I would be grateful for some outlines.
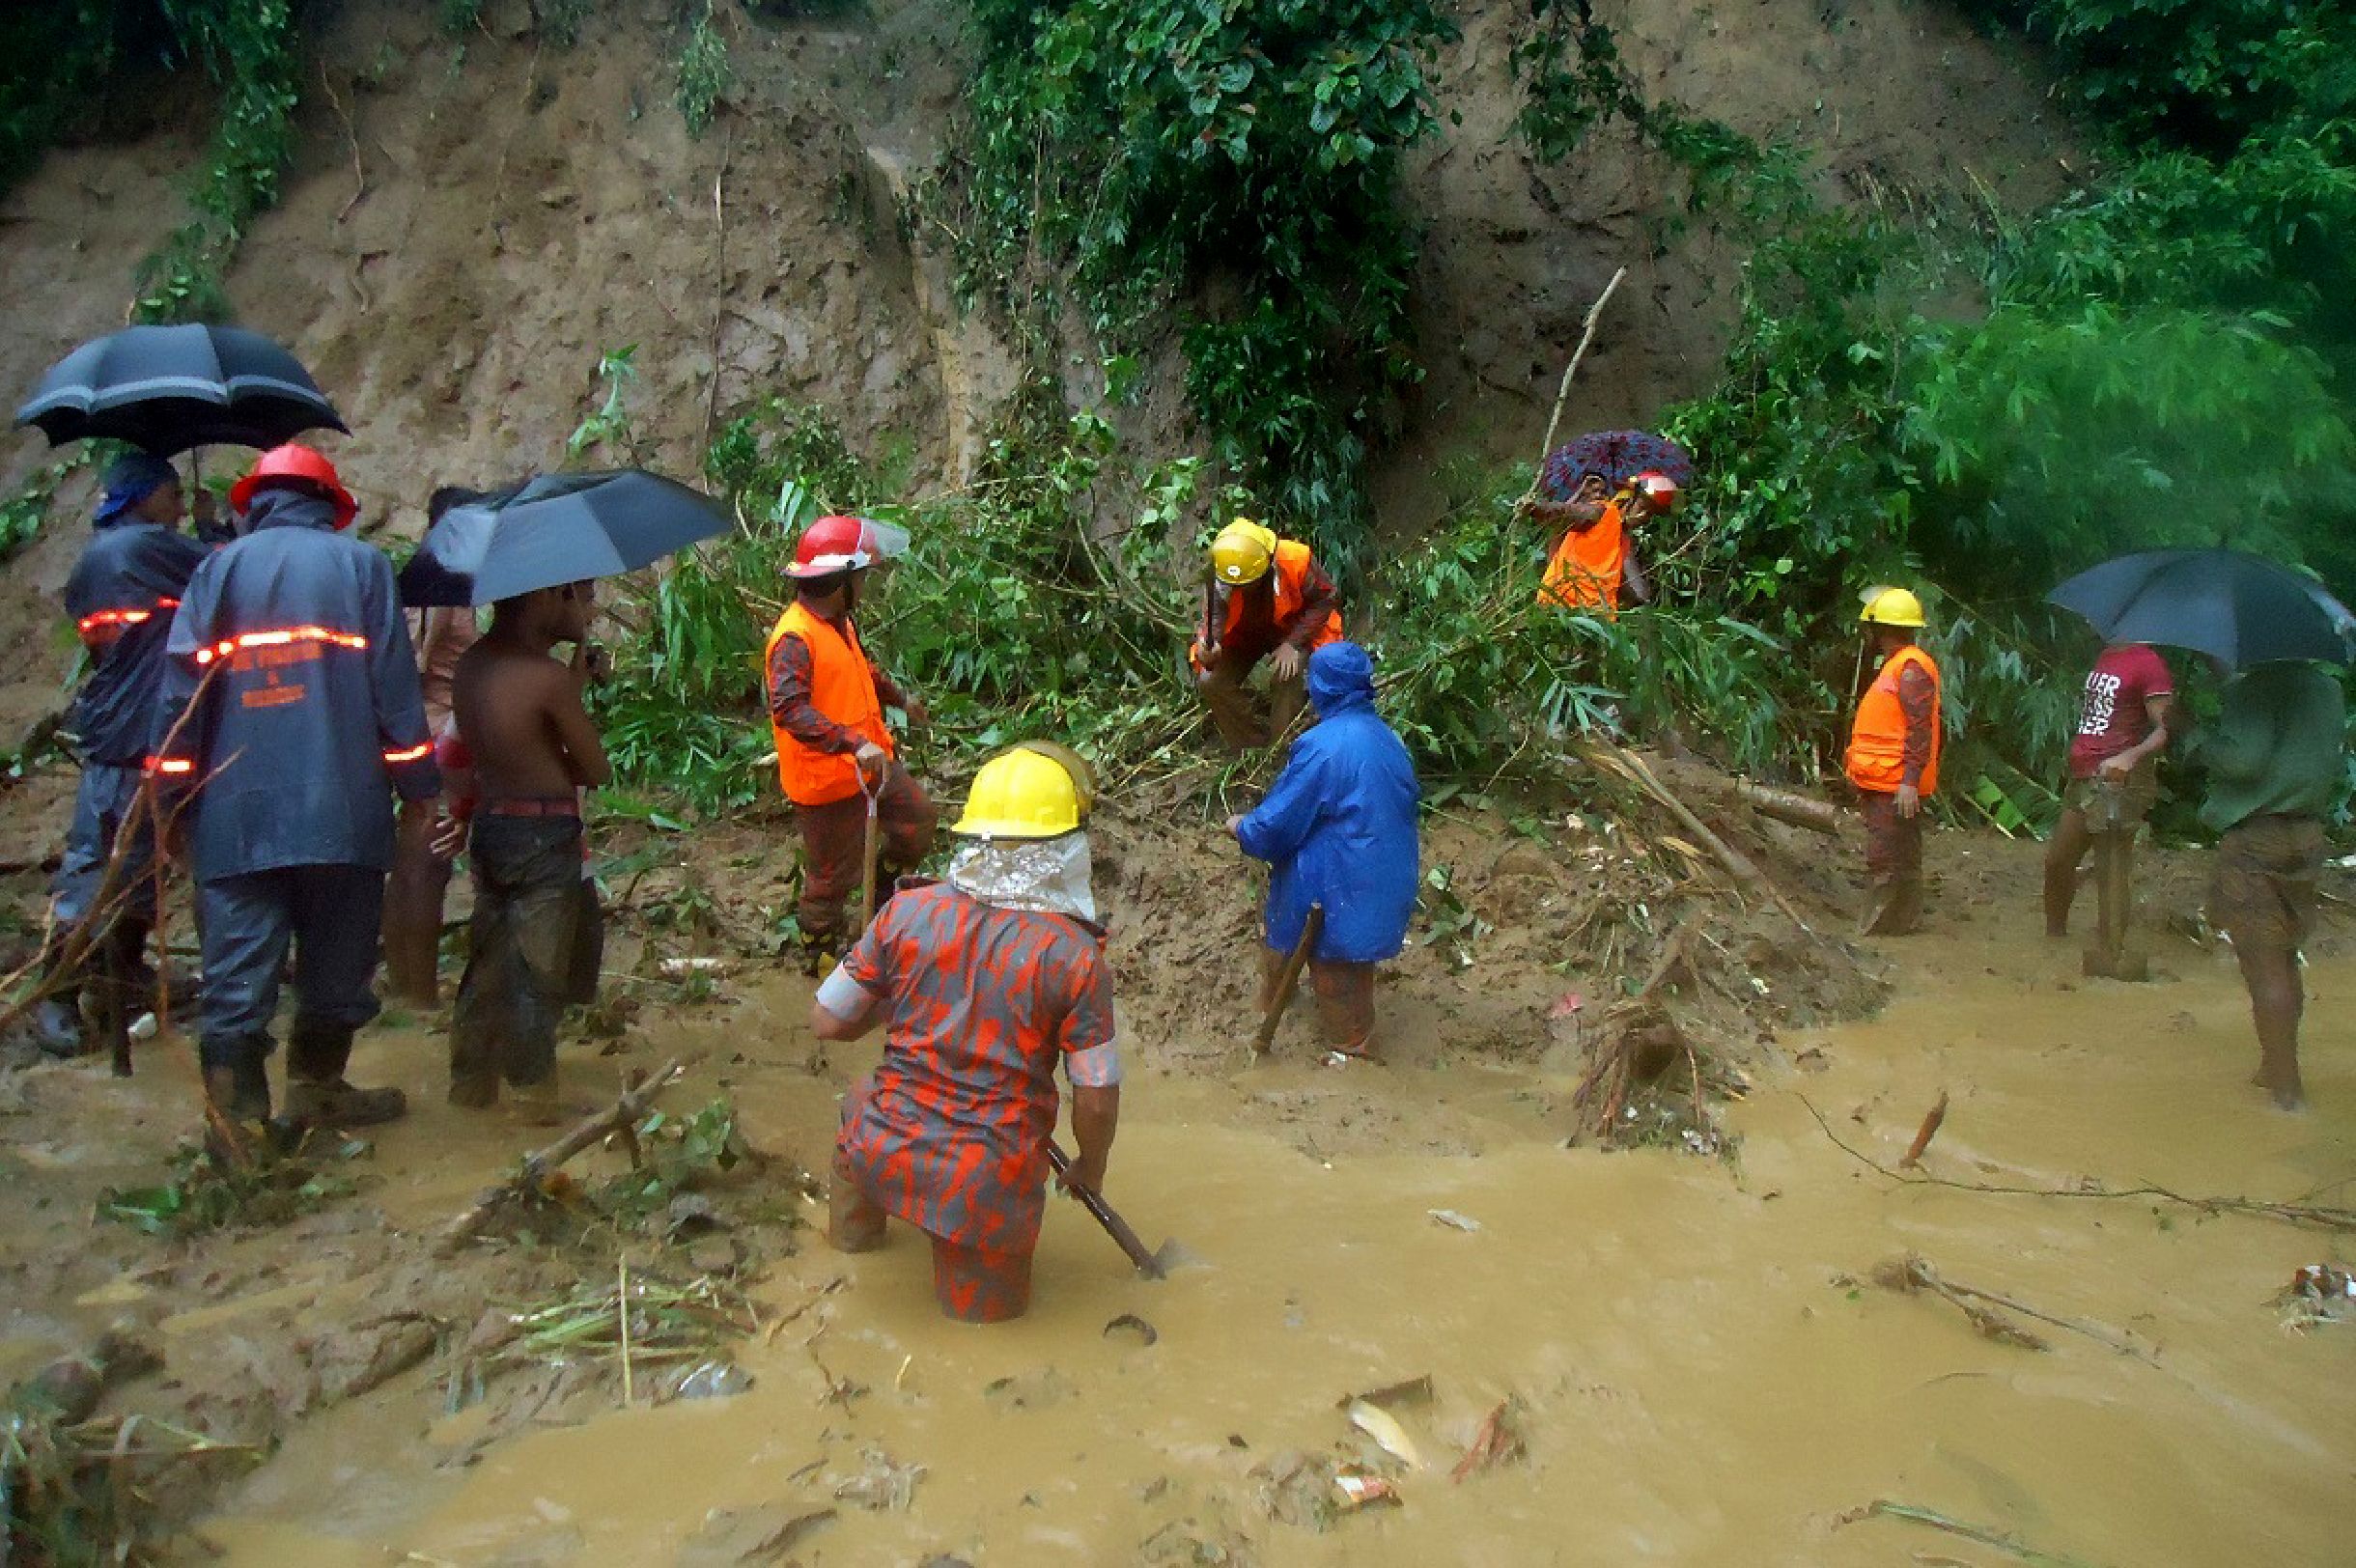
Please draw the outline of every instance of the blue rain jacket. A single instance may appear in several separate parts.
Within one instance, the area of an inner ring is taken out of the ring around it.
[[[1298,942],[1311,904],[1324,906],[1324,925],[1313,957],[1330,962],[1371,963],[1391,957],[1401,950],[1416,901],[1420,867],[1416,814],[1419,788],[1409,753],[1394,732],[1374,713],[1371,661],[1356,643],[1339,642],[1315,650],[1307,664],[1307,696],[1320,718],[1293,745],[1269,794],[1237,828],[1245,852],[1271,864],[1272,879],[1265,915],[1265,939],[1271,948],[1288,951]]]
[[[198,881],[302,865],[343,864],[388,869],[395,838],[391,790],[407,799],[431,798],[439,789],[412,648],[390,564],[379,549],[336,532],[329,504],[290,490],[269,489],[254,500],[245,535],[211,554],[195,573],[173,623],[154,732],[154,765],[163,783],[196,790],[189,842]],[[184,711],[192,715],[176,742],[168,739]]]
[[[130,517],[120,506],[102,516],[67,583],[63,602],[91,657],[91,671],[73,704],[70,723],[86,761],[138,769],[147,757],[167,639],[174,614],[192,575],[209,553],[197,541],[165,527]]]

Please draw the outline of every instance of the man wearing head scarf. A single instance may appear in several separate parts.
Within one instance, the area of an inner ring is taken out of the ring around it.
[[[143,811],[135,813],[168,630],[185,587],[207,551],[177,529],[184,511],[182,484],[169,462],[142,452],[119,459],[107,472],[92,536],[65,587],[64,602],[88,655],[90,673],[74,701],[70,722],[83,765],[65,853],[52,886],[52,934],[35,1032],[44,1051],[67,1056],[85,1050],[79,1008],[85,973],[97,970],[97,1011],[110,1049],[138,993],[154,986],[142,955],[154,919],[154,831]],[[121,835],[121,858],[108,873]]]
[[[906,882],[815,995],[810,1024],[820,1040],[852,1041],[883,1023],[888,1032],[881,1065],[846,1096],[835,1159],[829,1239],[840,1251],[868,1251],[882,1245],[887,1217],[896,1216],[932,1236],[936,1296],[945,1315],[968,1322],[1002,1322],[1026,1311],[1058,1107],[1054,1072],[1059,1063],[1072,1088],[1072,1132],[1077,1147],[1066,1188],[1099,1191],[1119,1117],[1120,1078],[1110,984],[1096,915],[1084,822],[1094,784],[1085,763],[1059,745],[1030,742],[993,758],[977,774],[963,817],[950,830],[966,839],[942,882]]]
[[[1273,868],[1266,910],[1262,1012],[1271,1006],[1286,956],[1302,942],[1313,909],[1322,912],[1307,959],[1321,1033],[1332,1062],[1377,1059],[1373,992],[1375,966],[1401,951],[1420,880],[1416,815],[1419,788],[1407,748],[1374,710],[1371,660],[1360,646],[1345,640],[1317,649],[1307,663],[1307,697],[1319,719],[1293,744],[1281,771],[1258,808],[1227,825],[1244,851]]]

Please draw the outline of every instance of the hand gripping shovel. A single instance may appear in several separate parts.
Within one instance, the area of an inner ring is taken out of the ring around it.
[[[1165,1241],[1160,1249],[1149,1252],[1134,1229],[1093,1190],[1068,1183],[1070,1161],[1052,1140],[1047,1147],[1052,1168],[1092,1216],[1122,1249],[1142,1275],[1150,1279],[1162,1280],[1180,1259],[1181,1250],[1175,1241]]]

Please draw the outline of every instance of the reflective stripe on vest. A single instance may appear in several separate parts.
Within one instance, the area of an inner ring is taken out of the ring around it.
[[[884,722],[871,668],[857,641],[855,629],[847,635],[796,601],[777,621],[764,647],[761,683],[767,691],[771,662],[781,638],[799,637],[811,655],[811,702],[825,717],[880,746],[888,756],[896,750]],[[859,794],[858,770],[852,754],[821,752],[796,740],[773,718],[771,722],[782,790],[797,804],[821,806]]]
[[[1601,609],[1609,616],[1616,612],[1625,569],[1626,540],[1621,512],[1616,502],[1607,504],[1600,519],[1587,529],[1567,531],[1550,560],[1540,591],[1540,601],[1575,610]]]
[[[1280,539],[1274,552],[1274,623],[1278,641],[1287,637],[1289,625],[1300,613],[1306,595],[1306,577],[1313,561],[1308,545]],[[1229,595],[1221,646],[1235,642],[1243,628],[1246,595],[1240,591]],[[1336,610],[1307,642],[1304,653],[1342,639],[1344,634],[1341,619]]]
[[[1906,721],[1898,688],[1902,672],[1909,664],[1919,664],[1932,680],[1933,693],[1929,755],[1917,788],[1923,798],[1935,793],[1943,741],[1939,672],[1934,660],[1920,646],[1910,645],[1890,656],[1859,705],[1845,760],[1846,776],[1860,789],[1882,794],[1894,794],[1903,784]]]

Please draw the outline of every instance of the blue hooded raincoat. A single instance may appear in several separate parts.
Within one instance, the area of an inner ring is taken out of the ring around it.
[[[1307,695],[1320,719],[1293,743],[1279,775],[1259,806],[1242,821],[1236,835],[1246,853],[1272,865],[1272,882],[1265,914],[1265,939],[1271,948],[1288,951],[1297,943],[1312,904],[1325,910],[1323,931],[1313,958],[1334,963],[1373,963],[1401,951],[1419,889],[1418,783],[1406,746],[1374,711],[1371,662],[1362,648],[1345,640],[1317,649],[1307,661]]]
[[[406,799],[432,798],[439,789],[412,647],[389,563],[379,549],[337,532],[329,503],[284,489],[266,490],[252,503],[245,536],[215,552],[197,570],[174,620],[155,719],[154,763],[164,783],[197,787],[190,848],[198,882],[289,867],[345,865],[384,870],[394,843],[393,790]],[[196,708],[174,745],[166,740],[191,704]],[[215,665],[219,669],[198,702],[200,684]]]

